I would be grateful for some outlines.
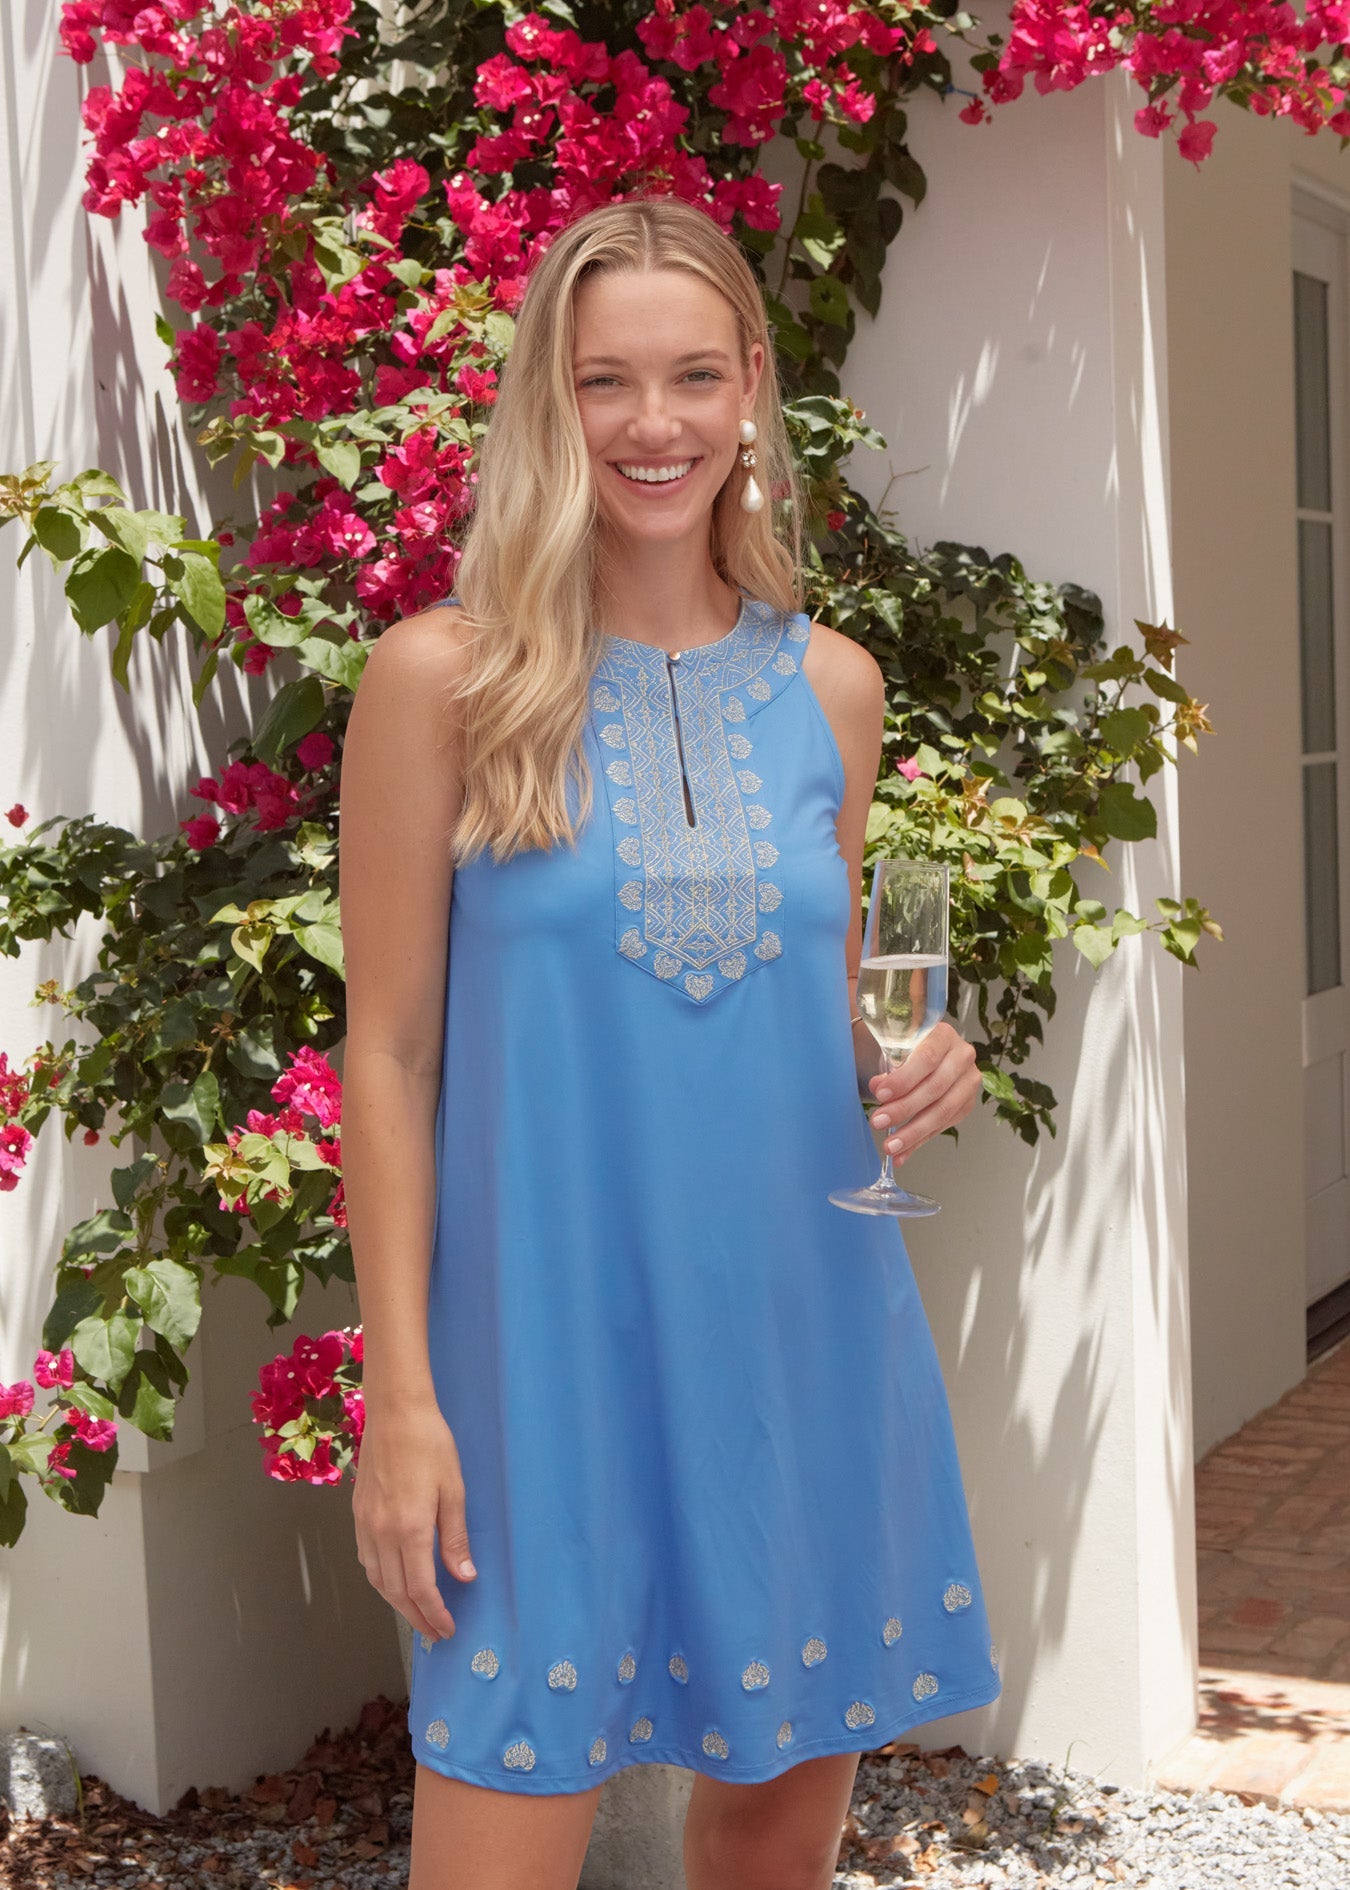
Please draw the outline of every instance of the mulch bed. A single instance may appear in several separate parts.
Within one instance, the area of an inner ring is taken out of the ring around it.
[[[174,1890],[191,1883],[193,1890],[311,1890],[330,1881],[404,1882],[415,1764],[406,1730],[406,1703],[379,1697],[365,1705],[354,1728],[335,1734],[325,1729],[292,1770],[262,1775],[240,1794],[219,1788],[189,1789],[169,1813],[159,1818],[123,1797],[94,1773],[84,1776],[82,1815],[15,1820],[0,1804],[0,1882],[29,1890],[64,1890],[65,1885],[126,1882],[144,1890]],[[243,1860],[236,1853],[261,1848],[258,1838],[266,1839],[267,1859]],[[397,1866],[397,1876],[381,1874],[380,1859]],[[391,1850],[404,1852],[402,1861],[389,1857]]]

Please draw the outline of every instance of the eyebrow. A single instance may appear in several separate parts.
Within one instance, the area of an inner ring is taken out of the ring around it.
[[[709,347],[695,350],[676,358],[675,366],[681,366],[698,359],[713,358],[729,363],[730,358],[724,351],[717,348]],[[580,370],[590,366],[623,366],[627,364],[623,357],[593,355],[586,357],[575,364],[575,370]]]

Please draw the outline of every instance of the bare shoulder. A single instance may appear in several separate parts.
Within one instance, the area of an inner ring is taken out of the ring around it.
[[[877,661],[863,645],[823,623],[810,623],[810,638],[802,664],[832,723],[861,724],[865,731],[875,721],[879,729],[885,701],[885,677]]]
[[[370,673],[378,677],[382,689],[424,688],[438,682],[451,683],[463,673],[470,638],[463,609],[457,605],[437,605],[390,624],[373,643],[362,677],[362,687]]]

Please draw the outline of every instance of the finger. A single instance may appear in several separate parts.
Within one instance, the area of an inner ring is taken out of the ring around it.
[[[966,1077],[974,1061],[972,1047],[959,1037],[954,1037],[950,1047],[937,1064],[922,1075],[921,1080],[911,1085],[904,1093],[882,1098],[883,1106],[873,1112],[872,1121],[878,1127],[885,1128],[896,1122],[906,1121]]]
[[[410,1623],[414,1631],[439,1639],[444,1631],[430,1619],[410,1593],[409,1582],[421,1554],[430,1559],[431,1542],[428,1536],[424,1544],[395,1538],[383,1546],[381,1564],[388,1586],[384,1589],[385,1597]]]
[[[405,1545],[403,1557],[410,1620],[414,1609],[425,1625],[421,1631],[429,1633],[436,1639],[452,1637],[456,1630],[453,1617],[440,1592],[436,1576],[435,1558],[432,1539],[428,1538]]]
[[[894,1069],[878,1073],[869,1080],[869,1086],[880,1101],[887,1102],[906,1094],[927,1076],[941,1062],[954,1046],[965,1042],[944,1018],[925,1035]]]
[[[911,1153],[925,1141],[953,1126],[968,1114],[982,1085],[977,1077],[976,1086],[964,1081],[945,1091],[939,1099],[920,1111],[892,1134],[885,1138],[884,1147],[892,1156]]]
[[[461,1580],[473,1580],[477,1573],[471,1557],[466,1524],[464,1493],[462,1488],[457,1492],[452,1490],[444,1497],[437,1525],[440,1540],[441,1558],[447,1568]]]

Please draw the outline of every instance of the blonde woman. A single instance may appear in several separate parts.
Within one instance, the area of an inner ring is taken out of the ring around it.
[[[693,1769],[684,1843],[688,1890],[826,1890],[860,1755],[925,1720],[992,1701],[1000,1690],[943,1381],[897,1220],[839,1211],[827,1191],[870,1181],[876,1160],[858,1089],[869,1077],[905,1153],[969,1114],[980,1090],[971,1049],[945,1021],[884,1079],[854,1003],[865,821],[881,757],[884,679],[872,655],[801,611],[797,494],[760,292],[742,251],[696,206],[648,197],[595,209],[559,233],[533,270],[481,459],[455,600],[390,627],[371,654],[349,722],[342,775],[341,894],[348,977],[343,1161],[365,1339],[366,1427],[354,1499],[359,1557],[371,1581],[415,1629],[409,1732],[417,1762],[411,1890],[574,1890],[603,1781],[635,1762]]]

